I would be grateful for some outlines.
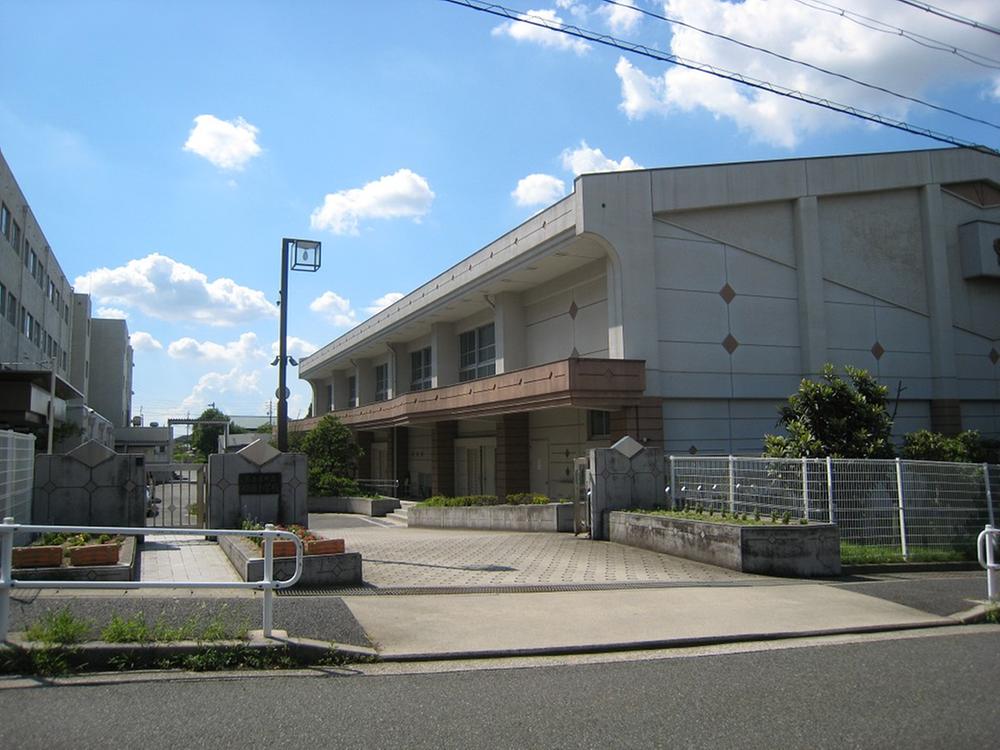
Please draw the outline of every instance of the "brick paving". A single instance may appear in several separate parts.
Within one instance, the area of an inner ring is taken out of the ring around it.
[[[388,528],[371,523],[339,527],[336,513],[310,517],[310,526],[319,536],[344,538],[348,550],[362,552],[365,583],[377,587],[461,587],[594,584],[639,584],[748,583],[767,579],[644,550],[606,542],[595,542],[570,534],[406,528]]]

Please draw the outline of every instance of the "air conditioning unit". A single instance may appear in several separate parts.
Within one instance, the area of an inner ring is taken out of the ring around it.
[[[1000,278],[1000,223],[985,221],[973,221],[959,226],[958,230],[963,276],[967,278]]]

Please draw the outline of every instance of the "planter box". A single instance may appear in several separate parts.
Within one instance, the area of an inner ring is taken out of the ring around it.
[[[345,543],[343,539],[319,539],[317,540],[309,541],[305,543],[305,555],[336,554],[345,553]]]
[[[61,545],[51,545],[49,546],[17,547],[13,548],[12,563],[14,568],[60,567],[62,563],[63,549]]]
[[[70,563],[74,566],[111,565],[118,563],[120,548],[118,544],[96,544],[94,545],[86,545],[70,548]]]
[[[360,585],[362,581],[362,558],[359,552],[336,554],[318,554],[304,556],[302,576],[296,586],[311,587]],[[218,541],[220,549],[224,552],[238,574],[246,581],[258,581],[263,579],[264,561],[260,550],[251,542],[245,538],[229,536],[219,536]],[[275,558],[273,565],[275,579],[286,580],[293,575],[295,564],[294,557],[290,558]]]
[[[573,503],[550,503],[537,505],[511,505],[444,507],[412,506],[407,513],[407,525],[411,527],[458,528],[535,532],[573,532]]]
[[[78,580],[105,581],[129,581],[138,579],[137,536],[126,536],[118,551],[117,545],[93,545],[116,547],[116,560],[111,564],[60,565],[42,568],[20,568],[15,565],[14,578],[23,581]]]
[[[279,539],[273,542],[273,557],[295,557],[295,545],[293,541]],[[263,557],[263,547],[260,547],[260,556]]]
[[[365,515],[371,517],[382,517],[401,507],[399,500],[392,498],[346,497],[309,497],[307,501],[308,513],[351,513]]]
[[[646,549],[748,573],[795,577],[837,576],[841,575],[839,532],[835,524],[745,526],[618,511],[612,511],[609,517],[610,541]]]

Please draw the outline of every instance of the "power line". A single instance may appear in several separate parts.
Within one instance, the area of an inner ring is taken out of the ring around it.
[[[820,0],[792,0],[802,5],[815,10],[832,14],[868,29],[894,36],[899,36],[929,49],[950,53],[976,65],[992,69],[1000,69],[1000,60],[969,50],[914,32],[906,30]]]
[[[918,2],[914,0],[896,0],[899,2],[945,19],[991,33],[1000,35],[1000,29],[934,6],[923,2]]]
[[[771,50],[736,39],[727,35],[700,28],[687,22],[614,0],[603,0],[608,4],[630,9],[636,12],[716,38],[751,50],[843,80],[897,98],[999,130],[1000,126],[991,122],[915,97],[900,93],[878,85],[857,79],[851,76],[824,68]]]
[[[576,26],[558,23],[536,16],[525,15],[501,5],[474,0],[442,0],[449,3],[578,38],[701,72],[747,86],[902,131],[952,145],[971,149],[992,155],[998,154],[995,150],[953,136],[819,97],[808,93],[795,90],[713,66],[655,50],[640,44],[621,40],[609,35],[596,33]]]

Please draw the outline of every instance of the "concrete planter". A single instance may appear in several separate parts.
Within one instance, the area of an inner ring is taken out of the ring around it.
[[[304,555],[339,554],[345,551],[344,539],[318,539],[303,542]],[[275,540],[273,544],[273,557],[295,557],[295,543],[287,540]],[[263,555],[263,547],[257,547],[262,558]]]
[[[62,564],[63,548],[59,545],[17,547],[13,548],[12,563],[14,568],[58,567]]]
[[[613,511],[609,517],[610,541],[642,548],[748,573],[795,577],[813,577],[836,576],[841,575],[839,532],[835,524],[745,526],[618,511]]]
[[[312,554],[303,557],[303,571],[297,586],[308,587],[358,585],[362,583],[362,559],[360,553],[353,552],[336,554]],[[228,536],[219,536],[218,544],[240,576],[246,581],[259,581],[263,579],[264,562],[261,549],[245,538]],[[290,578],[295,571],[294,548],[291,557],[275,558],[273,565],[275,579],[286,580]]]
[[[401,507],[399,500],[394,498],[348,497],[310,497],[307,501],[308,513],[352,513],[364,515],[371,517],[382,517]]]
[[[411,527],[456,528],[533,532],[573,532],[573,503],[550,503],[542,505],[511,505],[444,507],[415,506],[409,509],[407,525]]]

